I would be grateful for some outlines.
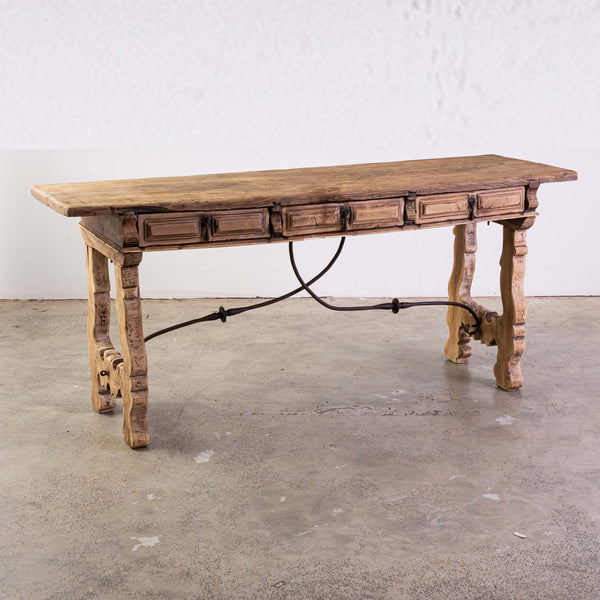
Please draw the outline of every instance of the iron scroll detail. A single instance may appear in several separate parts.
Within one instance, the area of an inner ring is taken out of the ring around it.
[[[464,303],[449,301],[425,301],[403,302],[396,298],[388,302],[372,305],[350,306],[342,306],[330,304],[317,295],[310,286],[323,277],[335,263],[340,255],[345,243],[346,238],[342,237],[334,255],[327,265],[315,276],[307,282],[302,277],[296,264],[293,248],[293,242],[288,243],[290,263],[300,286],[283,295],[258,303],[241,307],[226,309],[221,306],[217,311],[204,316],[186,321],[154,332],[145,337],[143,341],[147,342],[159,336],[197,323],[221,320],[224,324],[228,318],[249,311],[265,307],[292,297],[301,291],[305,291],[320,304],[329,310],[350,312],[372,310],[389,310],[396,314],[402,309],[423,306],[443,305],[460,307],[469,312],[475,321],[475,325],[472,330],[469,323],[463,323],[464,331],[470,336],[476,335],[480,330],[481,319],[472,307]]]

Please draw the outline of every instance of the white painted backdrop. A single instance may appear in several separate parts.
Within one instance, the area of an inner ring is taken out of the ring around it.
[[[387,0],[0,0],[0,298],[74,298],[86,296],[83,251],[76,220],[59,216],[29,196],[30,184],[296,167],[487,153],[497,153],[576,169],[581,181],[541,186],[539,219],[531,231],[526,292],[531,295],[600,294],[600,210],[595,186],[600,158],[600,4],[594,0]],[[350,238],[338,266],[316,287],[322,294],[342,296],[444,296],[451,265],[451,228]],[[147,297],[268,296],[282,293],[294,285],[284,244],[268,246],[146,254],[142,265],[142,294]],[[498,294],[499,227],[481,226],[479,265],[474,291],[481,296]],[[308,277],[326,263],[337,242],[330,239],[298,244],[299,263]]]

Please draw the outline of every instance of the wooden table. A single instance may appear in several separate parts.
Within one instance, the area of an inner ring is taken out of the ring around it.
[[[499,348],[494,371],[498,387],[513,391],[524,384],[519,362],[525,347],[526,304],[523,285],[527,230],[534,222],[538,205],[537,192],[540,183],[576,180],[575,171],[493,155],[480,156],[272,171],[32,186],[32,195],[63,215],[81,217],[80,227],[86,245],[89,301],[88,330],[93,406],[100,414],[114,410],[118,394],[123,397],[123,426],[125,441],[133,448],[146,446],[149,442],[147,419],[148,390],[147,361],[142,322],[138,267],[145,251],[271,243],[316,237],[365,234],[454,225],[454,264],[448,287],[450,300],[465,303],[478,314],[482,328],[474,338]],[[475,266],[476,228],[479,221],[492,221],[504,227],[500,277],[503,315],[492,312],[472,301],[470,290]],[[470,337],[464,329],[475,320],[464,308],[448,306],[449,338],[444,348],[447,359],[464,364],[471,354]],[[115,264],[117,307],[122,353],[115,350],[109,337],[110,289],[107,258]]]

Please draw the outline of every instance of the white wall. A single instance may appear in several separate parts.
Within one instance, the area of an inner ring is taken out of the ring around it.
[[[600,5],[594,0],[443,1],[323,0],[286,1],[112,0],[0,0],[0,149],[0,266],[0,298],[83,297],[86,291],[82,247],[76,220],[58,216],[29,196],[29,185],[36,183],[264,169],[486,153],[498,153],[579,170],[580,182],[541,186],[539,219],[531,231],[526,290],[528,294],[600,294],[599,211],[593,186],[600,159]],[[451,229],[350,238],[339,265],[316,287],[324,294],[358,296],[444,295],[451,262]],[[293,287],[284,244],[277,246],[146,254],[141,268],[144,296],[269,296]],[[482,227],[476,294],[497,295],[498,227]],[[308,275],[321,268],[336,245],[333,239],[299,244],[300,263]]]

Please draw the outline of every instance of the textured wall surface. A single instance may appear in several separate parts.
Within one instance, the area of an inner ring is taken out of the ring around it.
[[[553,163],[580,171],[582,181],[541,188],[542,216],[533,231],[527,293],[600,294],[599,244],[593,229],[599,216],[592,184],[583,175],[595,176],[600,136],[600,3],[592,0],[528,0],[487,2],[463,0],[198,1],[186,0],[0,0],[0,148],[0,215],[2,219],[0,290],[1,297],[78,297],[84,293],[77,227],[33,202],[28,193],[29,184],[56,181],[196,173],[378,161],[491,152]],[[351,243],[347,267],[323,282],[323,292],[335,295],[444,294],[449,267],[450,231],[446,230],[419,235],[373,236]],[[183,260],[166,253],[144,258],[144,292],[149,295],[266,295],[280,291],[287,281],[283,254],[257,248],[188,254]],[[319,267],[332,244],[316,242],[303,249],[308,271]],[[564,207],[577,201],[591,215],[581,227],[564,218]],[[479,294],[495,294],[498,288],[496,270],[479,278]],[[27,220],[38,237],[25,249],[18,228]],[[421,254],[419,262],[390,259]],[[383,268],[375,274],[372,264],[383,256]],[[185,273],[192,268],[199,276],[195,283]],[[71,152],[78,148],[105,149],[97,152]],[[52,246],[39,256],[44,241]]]
[[[595,0],[526,0],[483,2],[476,0],[401,1],[365,0],[292,1],[280,0],[176,0],[3,0],[2,7],[0,79],[3,83],[1,138],[5,147],[165,147],[240,148],[286,154],[289,160],[310,161],[315,149],[396,152],[419,155],[456,146],[485,148],[515,144],[515,135],[537,145],[588,147],[600,139],[600,119],[588,117],[598,111],[598,70],[600,63],[600,4]]]

